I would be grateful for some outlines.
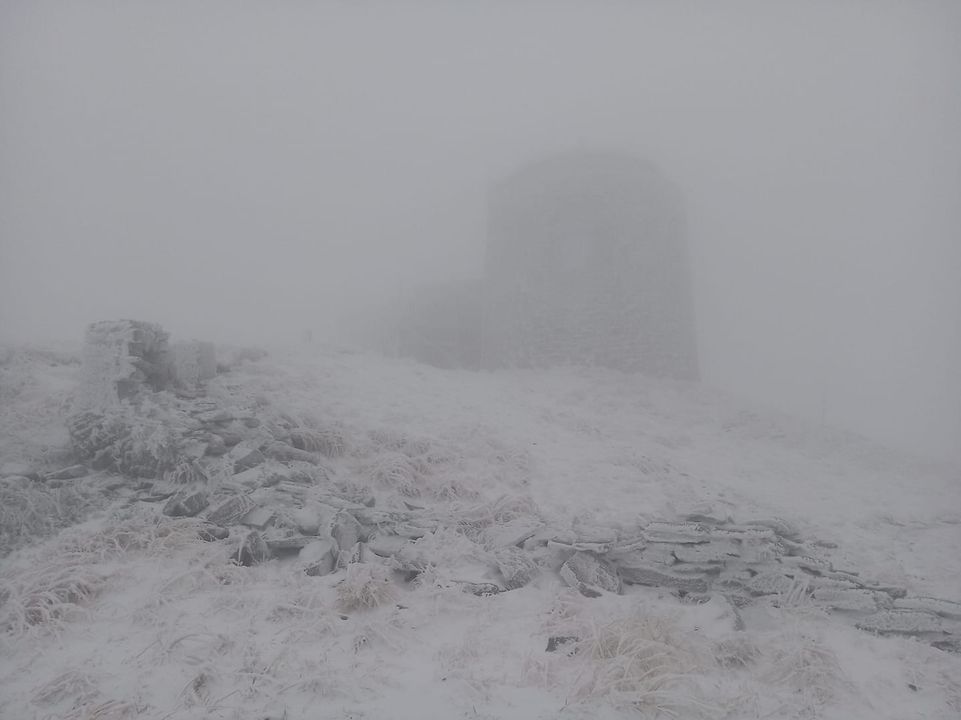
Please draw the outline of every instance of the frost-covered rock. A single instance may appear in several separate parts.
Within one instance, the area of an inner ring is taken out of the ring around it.
[[[310,508],[300,508],[295,510],[291,514],[291,518],[299,531],[305,535],[317,535],[320,531],[321,520],[320,513],[314,509]]]
[[[239,564],[246,566],[253,566],[267,561],[271,556],[271,552],[263,537],[258,531],[254,530],[246,535],[238,551],[237,557]]]
[[[886,594],[858,588],[848,589],[825,587],[818,587],[813,590],[813,598],[817,604],[836,610],[858,612],[874,612],[880,609],[890,608],[892,604],[891,598]]]
[[[961,620],[961,603],[942,599],[927,597],[919,597],[909,598],[905,597],[900,599],[894,600],[894,608],[901,610],[912,610],[932,613],[947,618],[955,620]]]
[[[249,527],[253,527],[261,530],[267,527],[274,518],[275,512],[271,507],[255,507],[249,511],[240,519],[240,523]]]
[[[201,491],[190,493],[179,493],[170,498],[163,510],[163,514],[173,517],[192,517],[197,515],[209,505],[208,493]]]
[[[322,539],[309,542],[299,553],[299,560],[306,565],[305,570],[306,574],[313,577],[326,575],[332,573],[337,567],[337,552],[336,545],[331,539]]]
[[[528,553],[515,547],[499,549],[494,555],[498,570],[503,578],[505,588],[511,590],[520,588],[528,584],[539,573],[539,567]]]
[[[260,465],[266,461],[265,455],[253,444],[245,443],[241,443],[232,448],[226,457],[234,464],[232,465],[234,474],[240,473]]]
[[[396,535],[386,535],[382,534],[371,537],[368,542],[368,549],[374,554],[384,558],[389,558],[399,553],[403,549],[409,545],[411,541],[407,538]]]
[[[855,624],[858,628],[880,634],[920,635],[931,633],[943,633],[946,629],[946,621],[937,615],[921,611],[904,609],[882,611],[861,619]]]
[[[247,494],[240,494],[232,497],[224,501],[205,515],[208,522],[224,527],[236,524],[251,510],[256,506],[254,502]]]
[[[670,588],[681,592],[702,593],[707,592],[709,585],[708,579],[704,576],[693,574],[689,575],[675,572],[669,569],[652,564],[628,564],[618,563],[617,571],[624,583],[631,584]]]
[[[264,448],[263,452],[266,457],[283,462],[303,462],[313,464],[318,464],[319,460],[314,454],[305,450],[300,450],[283,442],[275,441],[270,443]]]
[[[341,510],[334,517],[331,526],[331,535],[337,544],[338,549],[342,552],[348,551],[364,538],[364,532],[362,527],[355,517],[347,511]],[[341,560],[341,564],[346,564],[348,555],[344,555]]]
[[[604,591],[618,594],[621,590],[621,581],[614,567],[608,562],[586,552],[576,552],[562,566],[559,573],[563,581],[586,597],[599,597]]]

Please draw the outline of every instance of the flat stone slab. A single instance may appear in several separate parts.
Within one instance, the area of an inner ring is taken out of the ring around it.
[[[234,496],[223,502],[215,508],[207,513],[206,518],[209,522],[222,526],[227,526],[236,524],[251,510],[256,506],[254,502],[248,495],[242,494]]]
[[[392,557],[408,546],[411,542],[408,538],[395,535],[377,535],[369,539],[368,544],[368,550],[379,557],[388,558]]]
[[[681,522],[666,522],[656,521],[648,524],[642,531],[645,539],[651,543],[689,544],[704,543],[710,541],[711,527],[703,523]]]
[[[733,560],[740,559],[742,548],[740,544],[730,540],[712,541],[706,543],[681,545],[676,545],[671,552],[678,561],[686,563],[718,563],[722,564]]]
[[[780,559],[781,564],[790,568],[799,568],[815,574],[831,573],[834,569],[831,562],[823,558],[807,556],[787,556]]]
[[[708,578],[692,575],[682,575],[652,564],[638,565],[628,565],[618,564],[617,571],[623,582],[629,584],[671,588],[682,592],[697,593],[707,592],[709,585]]]
[[[710,533],[713,538],[720,539],[736,540],[743,543],[760,542],[772,542],[776,540],[777,536],[775,532],[768,528],[753,526],[735,525],[726,526],[713,528]]]
[[[275,514],[274,510],[268,507],[255,507],[248,512],[241,518],[240,523],[247,526],[259,529],[264,529],[270,524],[273,519]]]
[[[907,597],[894,600],[894,608],[901,610],[912,610],[935,614],[942,617],[957,620],[961,620],[961,603],[942,599],[927,597],[921,597],[905,598]]]
[[[301,536],[290,536],[290,537],[270,539],[266,539],[266,545],[274,556],[290,555],[299,553],[302,549],[311,543],[316,541],[316,538]]]
[[[192,517],[197,515],[209,505],[208,493],[201,491],[190,493],[179,493],[170,498],[163,509],[163,514],[172,517]]]
[[[860,629],[881,634],[920,635],[945,632],[946,628],[944,619],[935,614],[913,610],[888,610],[873,614],[858,621],[855,626]]]
[[[617,594],[621,592],[621,580],[612,564],[589,553],[583,552],[577,552],[561,566],[559,573],[565,583],[587,597],[600,597],[605,591]]]
[[[285,443],[279,441],[275,441],[266,446],[263,451],[266,456],[271,459],[283,462],[302,462],[314,465],[319,464],[319,459],[313,453],[303,450],[298,449]]]
[[[527,553],[517,548],[512,547],[503,549],[495,554],[495,558],[498,569],[504,579],[504,586],[509,590],[517,589],[528,584],[539,571],[539,568]]]
[[[789,595],[797,591],[799,582],[781,572],[773,571],[759,573],[744,584],[746,588],[753,596],[776,595]]]
[[[262,452],[258,449],[239,444],[232,449],[227,455],[233,462],[233,473],[237,474],[255,467],[265,462],[266,458]]]
[[[890,597],[885,594],[863,589],[841,589],[826,587],[819,587],[814,590],[813,597],[816,603],[834,610],[871,613],[891,607],[892,602]]]

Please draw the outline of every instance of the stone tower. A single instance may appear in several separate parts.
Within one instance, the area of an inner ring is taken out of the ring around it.
[[[490,190],[484,302],[483,355],[485,366],[544,366],[563,363],[592,364],[660,376],[695,379],[698,373],[693,304],[682,201],[678,190],[653,166],[634,157],[617,153],[580,151],[557,156],[526,166]]]

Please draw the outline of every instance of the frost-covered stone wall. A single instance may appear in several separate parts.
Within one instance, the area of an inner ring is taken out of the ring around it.
[[[134,398],[142,389],[151,392],[163,390],[194,391],[217,374],[217,362],[215,346],[210,342],[190,341],[170,344],[168,333],[158,324],[134,320],[99,321],[90,325],[86,331],[83,353],[82,381],[78,393],[80,409],[104,409]]]
[[[484,361],[487,366],[515,365],[538,366],[562,363],[593,364],[669,377],[694,378],[698,375],[694,322],[682,203],[679,192],[652,166],[633,157],[612,153],[576,152],[542,161],[521,170],[491,189],[485,278]]]
[[[141,387],[146,386],[153,390],[162,389],[170,379],[168,335],[159,324],[132,320],[98,321],[90,325],[86,331],[83,352],[82,380],[78,396],[81,406],[87,408],[109,407],[134,396]]]

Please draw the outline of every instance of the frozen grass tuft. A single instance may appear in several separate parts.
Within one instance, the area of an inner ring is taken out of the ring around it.
[[[792,631],[780,637],[772,653],[764,659],[766,668],[760,677],[764,682],[784,687],[803,698],[808,706],[814,708],[822,706],[837,696],[848,684],[837,658],[824,641],[812,635],[796,631]]]
[[[0,610],[0,629],[16,637],[27,634],[31,628],[42,625],[52,627],[81,615],[85,604],[99,593],[105,582],[105,576],[86,566],[42,567],[30,570],[5,581],[7,597]]]
[[[296,428],[290,431],[290,437],[291,443],[295,448],[311,452],[319,453],[328,458],[340,457],[346,454],[347,450],[346,440],[342,432],[333,428]]]
[[[26,478],[13,477],[0,480],[0,558],[36,540],[44,538],[81,521],[92,512],[106,504],[103,495],[94,485],[82,479],[70,482],[60,487],[53,487]]]
[[[391,579],[391,574],[389,569],[381,565],[373,563],[350,563],[346,569],[346,577],[337,586],[337,601],[341,609],[346,612],[368,609],[384,605],[393,601],[395,594],[395,589]]]
[[[124,701],[111,700],[99,704],[93,707],[87,707],[73,708],[67,715],[63,716],[63,720],[128,720],[142,715],[142,708],[132,703]]]
[[[741,668],[754,665],[760,657],[761,652],[756,642],[747,634],[740,632],[736,632],[714,642],[712,651],[717,664],[726,668]]]
[[[698,683],[702,664],[692,642],[688,639],[672,617],[644,614],[618,620],[593,629],[591,636],[580,643],[587,665],[574,688],[574,695],[582,699],[605,699],[617,707],[630,708],[640,712],[685,717],[694,717],[713,713],[715,709],[699,698]]]
[[[539,512],[533,500],[527,495],[504,494],[491,502],[484,502],[460,510],[456,515],[458,526],[461,532],[474,541],[480,541],[484,530],[494,525],[501,525],[521,517],[539,517]]]
[[[428,454],[431,450],[431,441],[423,438],[414,438],[394,429],[375,429],[368,432],[368,436],[376,449],[402,453],[412,458]]]
[[[87,705],[96,698],[99,693],[96,678],[90,674],[77,670],[70,670],[50,680],[35,691],[33,697],[34,702],[38,704],[55,704],[67,700],[71,700],[73,705]]]
[[[375,460],[369,471],[370,478],[374,483],[395,491],[404,496],[411,497],[418,497],[421,492],[419,485],[419,473],[413,461],[403,453],[397,452],[386,452]]]

